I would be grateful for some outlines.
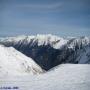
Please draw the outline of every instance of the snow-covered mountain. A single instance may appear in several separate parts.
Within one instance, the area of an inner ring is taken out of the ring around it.
[[[55,36],[50,34],[42,35],[37,34],[36,36],[25,36],[25,35],[14,37],[1,38],[0,41],[4,43],[5,45],[5,43],[10,45],[14,44],[12,45],[19,44],[26,45],[30,44],[30,46],[35,46],[36,43],[38,46],[46,45],[49,45],[54,48],[57,49],[58,49],[63,46],[61,45],[65,45],[63,44],[67,43],[68,40],[64,39],[65,38],[61,38],[57,36]]]
[[[0,45],[0,76],[1,74],[4,75],[17,75],[32,74],[36,74],[44,72],[43,71],[32,59],[26,56],[20,52],[16,50],[12,47],[7,47]]]
[[[71,37],[67,38],[63,38],[49,34],[48,35],[44,35],[28,36],[21,36],[15,37],[1,38],[0,40],[0,44],[2,44],[9,47],[9,46],[13,46],[16,49],[29,57],[33,58],[37,64],[39,64],[43,69],[48,70],[55,66],[56,66],[63,63],[85,63],[83,64],[88,63],[90,63],[90,38],[88,37],[77,37],[79,38],[74,37],[70,38]]]

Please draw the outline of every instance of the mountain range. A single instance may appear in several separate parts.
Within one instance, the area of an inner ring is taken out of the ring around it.
[[[60,64],[70,63],[75,64],[89,64],[90,62],[90,37],[71,37],[63,38],[53,35],[49,34],[45,35],[39,35],[39,34],[35,36],[23,36],[25,35],[13,37],[0,38],[0,44],[5,46],[6,47],[12,47],[16,49],[18,51],[19,51],[28,57],[32,58],[42,69],[47,70],[48,70]],[[29,59],[28,61],[30,61]]]

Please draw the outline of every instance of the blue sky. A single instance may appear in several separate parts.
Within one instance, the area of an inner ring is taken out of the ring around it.
[[[26,34],[24,35],[41,34],[52,34],[62,36],[90,36],[90,0],[0,0],[0,36],[12,36]]]

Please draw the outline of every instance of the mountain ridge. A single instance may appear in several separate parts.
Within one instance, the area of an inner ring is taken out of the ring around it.
[[[44,35],[28,36],[24,36],[12,37],[0,39],[0,44],[2,44],[8,47],[11,46],[13,47],[27,56],[33,58],[37,64],[39,64],[43,69],[48,70],[55,66],[56,66],[63,63],[73,63],[75,64],[82,63],[80,64],[85,63],[90,63],[90,53],[89,55],[90,47],[90,38],[88,37],[80,37],[76,38],[78,37],[69,38],[71,37],[67,38],[62,38],[54,35],[48,34],[49,35]],[[82,60],[84,54],[85,56],[87,60]],[[89,52],[86,52],[87,51]]]

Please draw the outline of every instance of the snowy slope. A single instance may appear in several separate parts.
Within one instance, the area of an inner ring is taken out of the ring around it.
[[[75,49],[75,48],[77,45],[79,49],[90,44],[90,38],[88,37],[80,37],[76,38],[73,38],[69,39],[69,40],[66,45],[67,45],[68,48]]]
[[[89,63],[90,65],[90,47],[85,47],[83,52],[83,50],[79,53],[81,53],[77,59],[77,62],[78,60],[80,64],[82,64]]]
[[[67,61],[72,61],[70,60],[74,57],[72,56],[75,55],[75,60],[74,61],[80,64],[88,64],[86,63],[90,64],[90,46],[87,46],[83,48],[79,50],[78,50],[73,54],[69,57]]]
[[[7,48],[9,47],[5,47],[1,45],[0,46],[0,74],[4,74],[9,75],[7,74],[12,75],[26,74],[30,74],[28,73],[33,74],[37,74],[43,72],[43,71],[32,59],[28,57],[16,50],[12,47]]]
[[[18,90],[90,90],[90,65],[86,64],[65,64],[61,65],[48,72],[47,73],[36,76],[26,76],[22,77],[24,76],[16,77],[8,77],[0,78],[0,80],[3,82],[0,82],[0,85],[3,86],[16,86],[20,89]]]

